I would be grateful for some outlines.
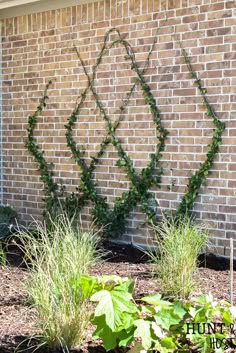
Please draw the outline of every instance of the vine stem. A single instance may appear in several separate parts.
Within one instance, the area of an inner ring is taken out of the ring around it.
[[[186,50],[182,48],[181,43],[179,43],[181,48],[182,55],[190,73],[191,78],[193,78],[196,85],[201,95],[203,100],[203,104],[206,110],[206,115],[212,118],[213,123],[215,127],[213,130],[213,136],[211,142],[208,146],[208,150],[206,154],[206,158],[204,162],[200,164],[200,168],[188,179],[186,190],[179,205],[178,206],[176,211],[176,215],[177,219],[181,219],[187,214],[189,214],[198,195],[201,187],[203,185],[207,178],[213,165],[216,154],[219,152],[219,147],[222,142],[222,135],[225,128],[225,123],[221,122],[214,110],[212,106],[209,102],[206,95],[208,91],[202,85],[201,81],[196,73],[193,69],[189,56],[187,54]]]
[[[129,43],[122,38],[118,29],[112,27],[105,36],[103,45],[91,75],[89,75],[84,62],[76,46],[74,48],[88,81],[88,85],[81,95],[81,99],[68,121],[66,128],[67,143],[71,150],[75,160],[81,168],[82,175],[81,177],[80,190],[85,196],[84,201],[89,200],[94,202],[93,216],[98,224],[106,224],[111,218],[113,222],[108,232],[113,234],[116,227],[120,232],[121,226],[121,219],[123,225],[130,211],[140,202],[143,210],[149,218],[155,217],[155,213],[149,208],[148,199],[151,195],[147,192],[151,186],[160,184],[160,181],[163,171],[160,167],[157,177],[153,177],[153,173],[161,157],[161,153],[164,149],[164,141],[168,133],[162,126],[159,111],[154,97],[151,92],[150,88],[145,81],[144,76],[148,68],[151,54],[157,41],[157,32],[145,62],[143,69],[139,69],[135,57],[135,55]],[[140,175],[136,173],[132,161],[123,148],[121,142],[116,136],[116,131],[124,117],[124,112],[129,103],[131,97],[135,90],[137,84],[139,84],[143,90],[145,102],[149,105],[158,134],[157,138],[159,142],[156,147],[156,153],[151,155],[151,159],[146,168],[143,168]],[[118,119],[113,123],[107,114],[99,97],[94,87],[95,74],[106,52],[118,44],[122,45],[126,51],[126,59],[131,60],[131,69],[136,72],[137,77],[127,94],[127,98],[123,100],[123,103],[120,108],[121,112]],[[89,89],[92,93],[99,111],[106,123],[106,127],[107,135],[100,145],[100,149],[90,162],[89,166],[85,165],[85,161],[82,156],[80,149],[75,142],[72,134],[76,119],[82,105]],[[114,210],[109,209],[108,205],[102,197],[97,193],[95,184],[92,179],[93,173],[97,164],[104,153],[109,142],[116,148],[119,158],[116,165],[126,171],[127,178],[131,182],[131,186],[128,192],[124,192],[121,197],[115,200]],[[118,39],[114,40],[109,46],[108,43],[109,35],[114,32],[118,35]]]

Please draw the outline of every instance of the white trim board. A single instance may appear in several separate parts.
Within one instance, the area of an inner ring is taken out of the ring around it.
[[[39,0],[9,0],[11,1],[0,0],[0,10],[9,8],[21,5],[24,5],[29,3],[41,1]]]
[[[4,0],[0,1],[0,20],[6,18],[13,18],[11,17],[21,16],[34,13],[47,11],[50,10],[54,10],[87,3],[96,2],[96,0],[14,0],[8,1]]]

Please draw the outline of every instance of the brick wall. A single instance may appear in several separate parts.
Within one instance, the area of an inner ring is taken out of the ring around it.
[[[202,189],[193,209],[197,218],[206,221],[212,234],[213,251],[228,255],[229,237],[235,237],[236,223],[236,17],[236,1],[192,0],[161,1],[155,0],[106,0],[57,10],[5,19],[2,28],[3,104],[4,202],[15,207],[25,222],[40,214],[42,205],[42,187],[36,165],[24,147],[28,117],[35,109],[45,85],[49,79],[53,80],[48,106],[40,120],[37,131],[37,140],[42,147],[49,162],[54,162],[56,178],[63,178],[71,190],[77,185],[80,171],[71,158],[71,154],[66,146],[64,125],[74,106],[76,99],[86,86],[87,80],[73,48],[75,42],[90,74],[102,45],[105,33],[112,27],[118,27],[123,38],[129,41],[135,52],[138,63],[142,68],[158,26],[159,30],[156,45],[150,61],[150,67],[145,76],[157,100],[164,126],[170,131],[162,161],[164,172],[162,188],[154,192],[161,208],[174,209],[181,199],[188,178],[204,159],[213,131],[213,125],[204,112],[201,99],[191,79],[180,52],[178,41],[186,48],[194,67],[208,91],[208,96],[218,115],[226,124],[222,146],[206,185]],[[138,171],[145,166],[156,141],[155,131],[150,112],[144,102],[141,89],[137,88],[125,114],[125,118],[117,132]],[[119,107],[136,76],[124,58],[125,52],[123,47],[119,46],[110,50],[104,58],[97,72],[95,82],[96,91],[113,121],[119,116]],[[81,116],[76,126],[75,139],[87,147],[87,157],[94,155],[104,135],[104,122],[99,115],[93,96],[89,94],[81,112]],[[128,180],[115,165],[116,151],[110,146],[95,173],[99,190],[112,205],[113,200],[130,186]],[[149,230],[139,224],[144,216],[135,209],[130,218],[127,233],[121,240],[145,244]],[[89,207],[85,207],[84,219],[89,220]],[[113,34],[110,40],[115,39]]]

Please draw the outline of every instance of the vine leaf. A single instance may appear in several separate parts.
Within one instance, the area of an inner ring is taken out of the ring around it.
[[[94,313],[95,317],[103,316],[104,314],[107,326],[113,331],[117,331],[123,325],[122,316],[124,320],[124,313],[132,313],[136,312],[136,307],[131,301],[132,295],[123,289],[119,286],[116,288],[112,290],[114,291],[102,290],[92,295],[91,301],[99,302],[97,306]]]
[[[152,324],[150,321],[149,321],[141,319],[133,321],[135,326],[136,326],[136,329],[134,333],[134,337],[142,338],[142,345],[145,350],[149,350],[152,344],[151,330]]]

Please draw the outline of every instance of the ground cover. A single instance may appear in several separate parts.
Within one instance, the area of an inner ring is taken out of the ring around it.
[[[23,290],[22,285],[27,278],[28,274],[27,270],[19,266],[19,257],[12,257],[10,266],[0,268],[0,353],[13,353],[19,343],[31,336],[39,333],[35,327],[35,311],[30,306],[27,300],[27,293]],[[158,292],[158,278],[154,278],[150,274],[152,266],[141,252],[129,246],[105,244],[110,251],[107,261],[101,264],[93,266],[91,270],[91,275],[116,274],[123,277],[128,276],[132,277],[135,281],[135,297],[138,298],[151,293]],[[195,294],[206,293],[211,292],[216,299],[222,299],[229,300],[229,274],[227,261],[212,256],[208,256],[198,269],[194,276],[198,284],[195,290]],[[87,332],[84,344],[79,348],[73,352],[95,353],[104,351],[101,345],[101,341],[91,341],[92,329],[90,328]],[[200,259],[204,260],[204,256]]]

